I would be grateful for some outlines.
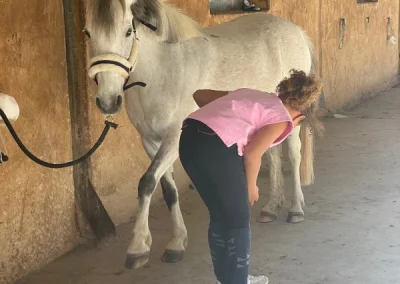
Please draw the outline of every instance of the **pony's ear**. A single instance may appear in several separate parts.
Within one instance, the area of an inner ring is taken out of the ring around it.
[[[135,19],[151,24],[156,27],[160,27],[161,23],[161,18],[160,14],[161,6],[160,2],[157,0],[128,0],[132,2],[133,2],[130,8]]]

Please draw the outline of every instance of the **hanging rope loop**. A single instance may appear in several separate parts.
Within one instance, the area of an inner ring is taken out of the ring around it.
[[[4,111],[0,107],[0,115],[13,138],[19,147],[31,160],[40,165],[45,167],[57,169],[69,167],[73,166],[87,159],[100,147],[108,133],[110,128],[117,129],[118,125],[116,123],[105,120],[105,126],[102,133],[97,141],[94,145],[86,154],[79,158],[65,163],[51,163],[44,161],[40,159],[29,151],[22,142],[10,122]],[[3,163],[9,160],[8,155],[6,148],[5,149],[5,155],[1,151],[0,158],[0,163]],[[4,140],[2,141],[4,145],[5,148]]]

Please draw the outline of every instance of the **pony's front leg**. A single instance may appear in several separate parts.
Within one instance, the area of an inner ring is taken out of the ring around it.
[[[294,185],[292,199],[291,203],[291,207],[288,215],[287,222],[292,223],[298,223],[304,220],[304,214],[303,207],[305,203],[301,185],[300,173],[301,155],[300,125],[293,130],[293,131],[287,139],[288,145],[288,152],[292,167],[293,181]]]
[[[261,223],[269,223],[275,221],[277,217],[278,210],[282,205],[285,199],[283,189],[283,177],[281,165],[281,146],[279,145],[268,150],[266,153],[268,159],[268,163],[270,176],[270,194],[268,202],[262,209],[258,218],[257,221]]]
[[[182,260],[185,251],[187,247],[188,239],[187,232],[182,215],[180,208],[179,202],[178,191],[175,183],[173,177],[173,167],[171,166],[166,172],[161,179],[161,185],[164,199],[166,203],[171,214],[173,225],[173,236],[172,240],[168,244],[166,250],[162,258],[162,261],[168,263],[174,263]]]
[[[144,175],[140,179],[138,188],[139,206],[133,231],[133,238],[127,252],[127,256],[125,264],[126,268],[137,268],[143,266],[149,259],[149,255],[152,242],[152,239],[148,223],[151,198],[160,179],[171,166],[178,156],[178,150],[179,132],[175,131],[164,138],[159,149],[153,159],[150,166]]]

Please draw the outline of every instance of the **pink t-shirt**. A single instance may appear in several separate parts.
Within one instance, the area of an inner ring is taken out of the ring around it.
[[[208,126],[217,134],[228,148],[237,143],[238,149],[238,154],[242,157],[244,148],[251,139],[252,136],[261,128],[267,125],[287,121],[288,125],[285,131],[270,147],[274,146],[285,140],[292,131],[294,126],[291,116],[279,98],[275,94],[262,92],[257,90],[243,88],[229,93],[225,96],[218,99],[206,105],[189,115],[188,118],[200,121]]]

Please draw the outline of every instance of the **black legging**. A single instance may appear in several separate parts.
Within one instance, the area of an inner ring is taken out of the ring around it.
[[[243,158],[238,154],[236,145],[228,148],[212,130],[201,122],[194,120],[187,120],[184,124],[180,140],[180,159],[185,170],[191,179],[210,212],[209,243],[214,266],[214,271],[219,282],[223,284],[247,284],[250,249],[250,213],[246,178]]]

